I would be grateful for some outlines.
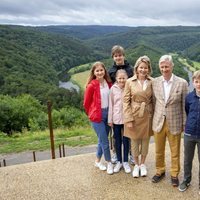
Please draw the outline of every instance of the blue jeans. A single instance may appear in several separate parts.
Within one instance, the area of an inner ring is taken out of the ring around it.
[[[106,161],[110,161],[111,159],[109,144],[108,136],[110,128],[109,129],[108,122],[108,109],[106,108],[107,109],[102,109],[102,121],[100,123],[94,122],[92,122],[92,126],[96,133],[98,137],[98,141],[97,150],[96,154],[97,158],[101,159],[103,153]]]
[[[115,143],[117,158],[120,163],[122,163],[122,142],[123,144],[123,158],[124,162],[128,162],[129,145],[129,138],[126,137],[122,135],[124,127],[124,125],[122,124],[118,125],[114,124],[113,129],[114,133]]]

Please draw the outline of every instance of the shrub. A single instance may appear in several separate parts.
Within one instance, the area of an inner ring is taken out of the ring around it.
[[[67,107],[60,109],[60,111],[53,110],[52,115],[53,123],[53,127],[56,128],[60,127],[60,126],[69,128],[73,126],[84,126],[89,124],[89,123],[88,119],[84,112],[79,110],[79,109],[72,107]]]
[[[23,128],[31,129],[30,128],[29,124],[32,119],[32,122],[39,116],[43,114],[44,115],[43,111],[43,107],[40,104],[38,100],[31,96],[26,94],[27,95],[23,95],[13,98],[7,95],[0,95],[0,111],[1,109],[0,116],[0,131],[10,134],[14,131],[17,131],[21,132]],[[39,127],[39,123],[38,121],[38,125]]]

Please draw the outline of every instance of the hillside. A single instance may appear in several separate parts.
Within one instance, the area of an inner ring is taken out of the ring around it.
[[[174,59],[175,64],[174,73],[188,80],[188,76],[183,67],[188,63],[193,70],[197,69],[199,55],[200,27],[128,27],[100,26],[74,26],[32,27],[0,25],[0,120],[0,131],[10,134],[14,131],[22,131],[24,128],[28,130],[41,130],[46,128],[47,124],[46,106],[47,100],[53,101],[52,113],[54,124],[54,128],[77,126],[82,126],[89,123],[87,118],[82,109],[82,104],[83,96],[82,91],[71,90],[58,87],[59,80],[66,81],[70,79],[70,76],[83,87],[92,62],[99,60],[104,62],[107,68],[111,67],[113,63],[110,52],[113,45],[120,44],[125,48],[126,58],[131,65],[134,66],[136,59],[143,55],[149,56],[151,60],[153,71],[153,77],[160,76],[158,61],[161,55],[168,53],[172,54]],[[31,95],[20,95],[29,93]],[[83,73],[77,74],[79,72]]]
[[[41,32],[32,27],[12,26],[1,26],[0,27],[0,94],[8,94],[12,96],[16,96],[23,93],[28,93],[34,96],[43,102],[48,92],[54,90],[58,85],[58,74],[63,71],[71,68],[81,63],[85,63],[96,59],[96,56],[90,48],[77,39],[67,37],[48,33]]]
[[[158,64],[158,60],[161,55],[168,53],[177,53],[186,58],[195,61],[199,61],[199,53],[200,27],[186,27],[182,26],[170,27],[131,27],[109,26],[57,26],[31,27],[4,25],[0,25],[0,94],[8,94],[12,96],[16,96],[23,93],[28,93],[40,100],[40,101],[45,102],[49,93],[54,94],[58,94],[54,91],[58,88],[58,79],[68,80],[70,75],[68,70],[77,66],[93,62],[97,60],[102,60],[108,67],[112,65],[112,60],[110,57],[110,51],[113,45],[120,44],[125,48],[127,60],[133,65],[138,57],[145,54],[149,56],[152,62],[153,72],[153,76],[159,76]],[[181,64],[175,56],[175,73],[187,79],[187,75],[183,68],[183,64]],[[58,91],[61,97],[65,91]]]
[[[151,64],[153,71],[153,72],[152,76],[155,77],[160,76],[160,71],[158,65],[158,61],[160,57],[160,55],[162,55],[167,52],[161,49],[155,49],[155,48],[144,45],[139,45],[132,49],[127,49],[126,54],[126,58],[131,65],[134,66],[136,59],[142,55],[147,55],[150,59],[151,57]],[[82,65],[84,66],[79,66],[74,68],[70,71],[72,75],[71,79],[75,82],[83,89],[85,89],[85,86],[87,78],[89,74],[89,70],[88,69],[89,65]],[[175,54],[173,54],[173,60],[175,65],[174,70],[174,74],[175,74],[182,77],[188,81],[189,81],[188,75],[186,71],[183,70],[183,63],[179,60],[179,56]],[[113,64],[113,60],[110,58],[108,59],[104,59],[103,61],[108,69]]]
[[[114,33],[114,34],[118,33],[125,32],[131,29],[131,27],[121,26],[104,26],[92,25],[86,26],[88,25],[83,26],[75,25],[69,26],[71,25],[67,25],[63,26],[40,26],[35,29],[43,31],[50,33],[58,33],[62,35],[65,35],[84,40],[109,34]]]
[[[120,44],[125,48],[134,48],[135,46],[144,44],[151,47],[162,49],[167,52],[178,52],[182,54],[185,51],[193,45],[200,42],[200,27],[186,27],[178,26],[176,27],[138,27],[130,29],[127,32],[112,34],[105,35],[87,40],[87,43],[95,49],[106,52],[110,52],[110,47],[116,44]]]

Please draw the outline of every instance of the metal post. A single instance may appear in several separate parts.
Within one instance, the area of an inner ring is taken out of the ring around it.
[[[59,143],[59,151],[60,159],[62,157],[61,146]]]
[[[1,160],[0,162],[0,168],[1,166]]]
[[[6,160],[4,158],[3,161],[4,167],[6,167]]]
[[[36,162],[36,158],[35,151],[33,151],[33,158],[34,162]]]
[[[64,142],[62,145],[63,153],[63,157],[65,157],[65,151]]]
[[[47,102],[48,110],[48,121],[50,133],[50,137],[51,147],[51,151],[52,159],[55,159],[55,153],[54,140],[53,129],[52,124],[51,109],[52,105],[51,101],[49,101]]]

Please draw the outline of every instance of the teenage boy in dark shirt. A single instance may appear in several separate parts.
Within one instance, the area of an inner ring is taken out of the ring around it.
[[[116,45],[112,47],[111,54],[112,57],[114,62],[113,66],[108,70],[109,75],[113,83],[116,81],[116,72],[120,69],[124,69],[126,72],[129,78],[133,76],[133,69],[125,59],[125,52],[123,47],[118,45]],[[115,150],[115,141],[113,140],[114,145],[113,146],[113,155],[111,159],[112,163],[116,163],[117,161],[117,156]],[[130,157],[129,157],[131,165],[132,164],[134,164],[134,161],[133,157],[130,151]]]

